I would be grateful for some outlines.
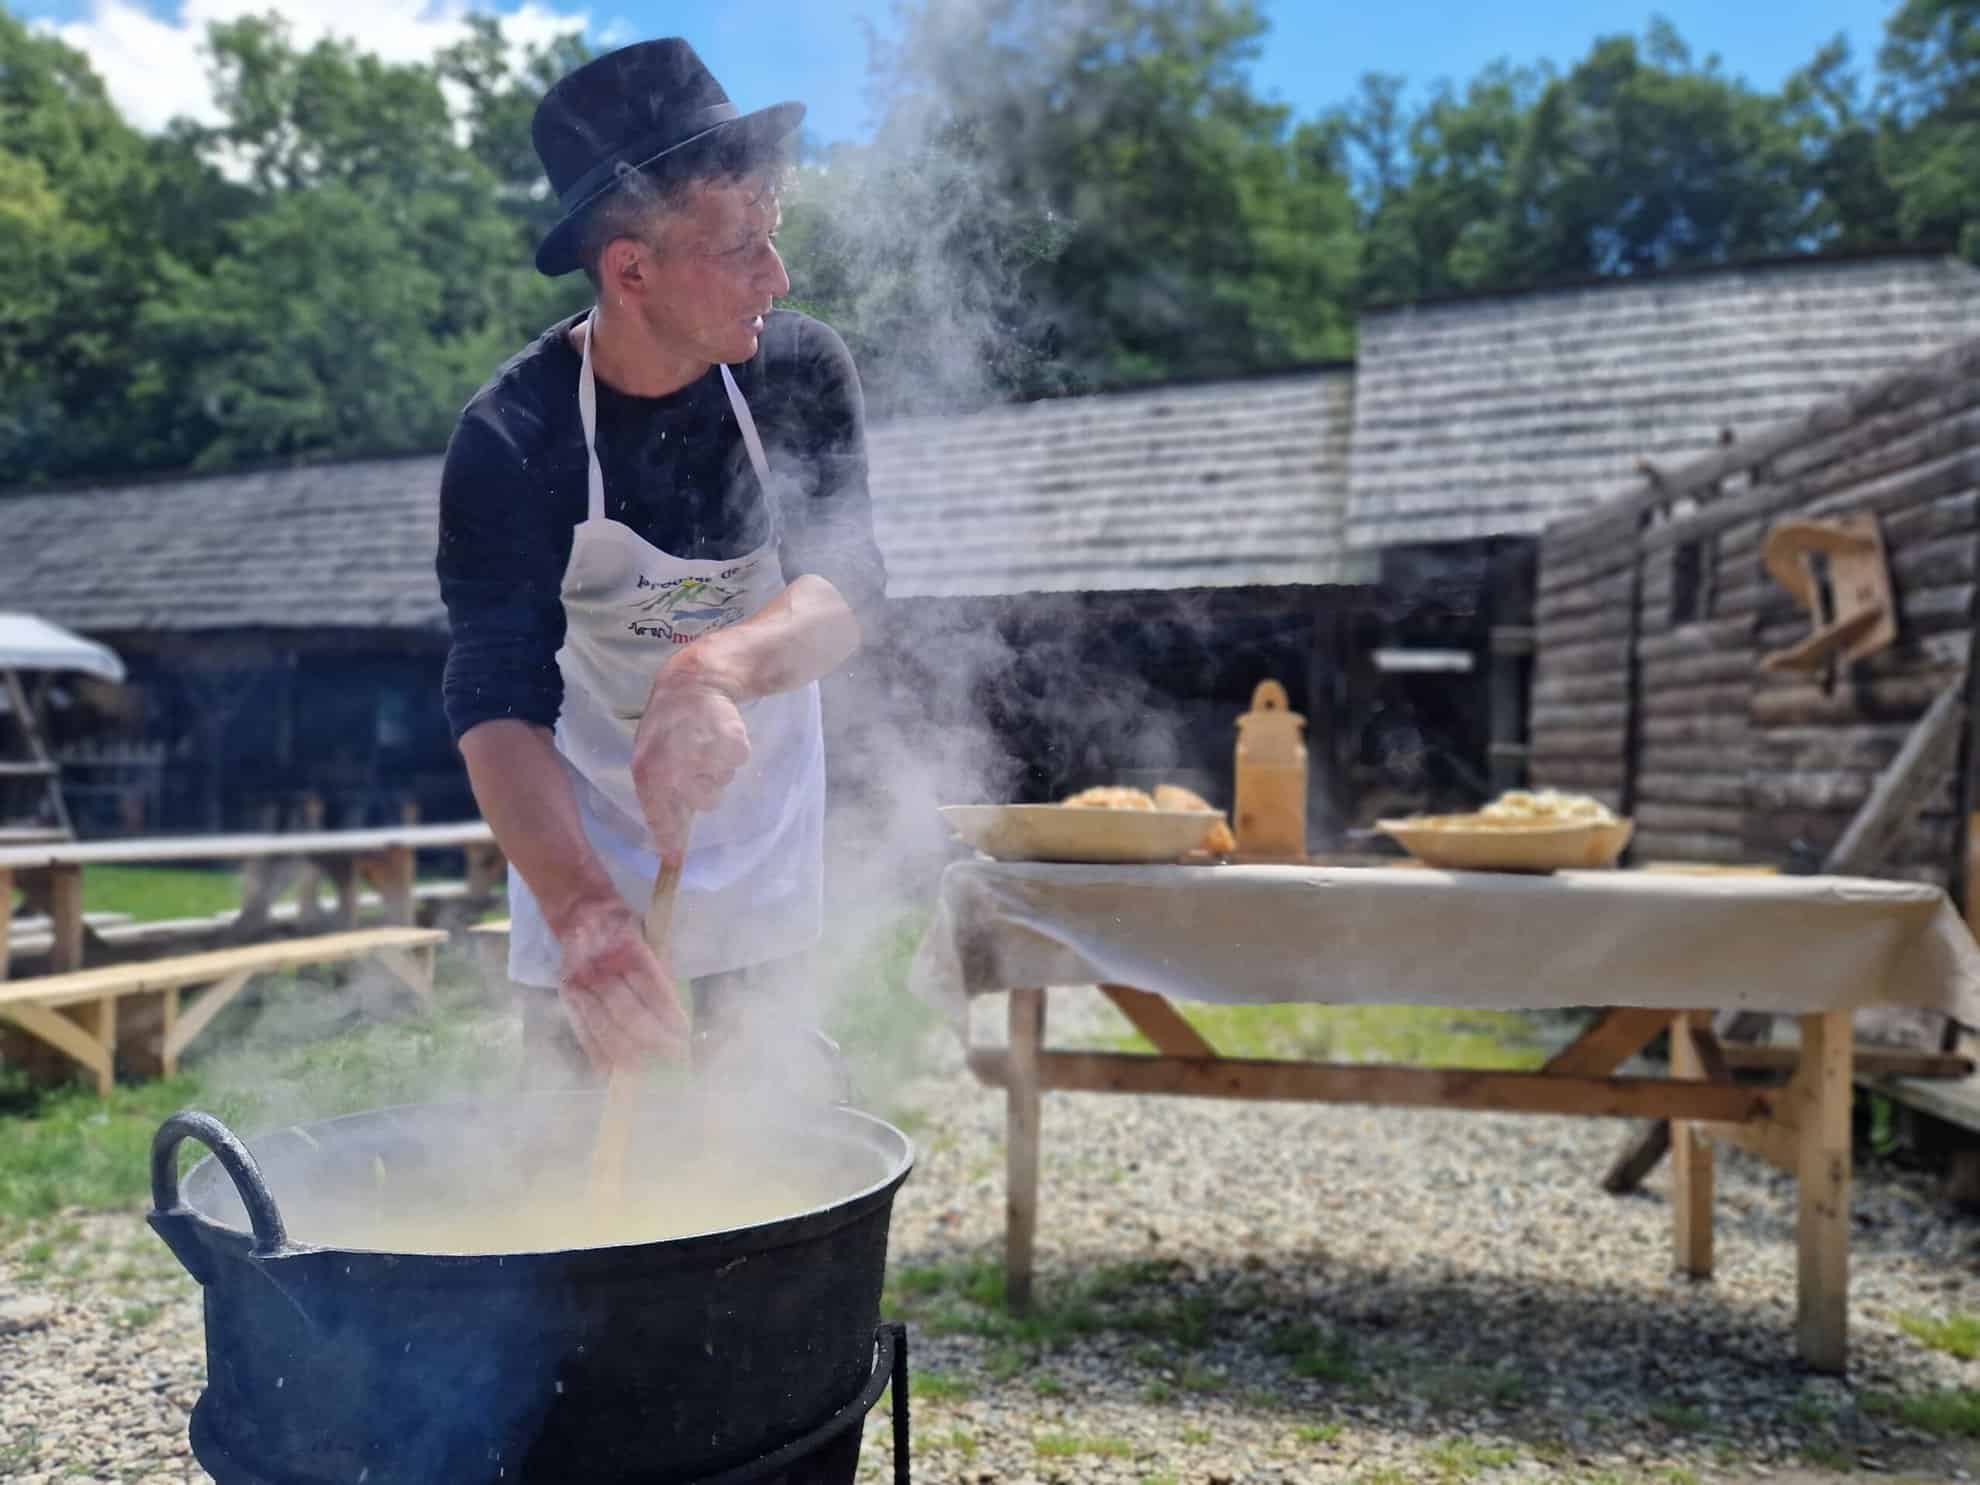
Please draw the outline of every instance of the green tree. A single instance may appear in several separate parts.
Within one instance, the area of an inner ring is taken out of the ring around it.
[[[1967,257],[1980,261],[1980,0],[1905,0],[1889,20],[1879,60],[1883,78],[1880,96],[1884,119],[1881,162],[1897,201],[1897,223],[1908,238],[1954,242]]]

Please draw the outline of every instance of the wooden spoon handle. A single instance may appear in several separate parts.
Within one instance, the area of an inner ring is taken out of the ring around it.
[[[616,1065],[609,1076],[600,1124],[594,1142],[590,1187],[593,1205],[614,1203],[621,1193],[624,1165],[638,1093],[638,1079],[628,1068]],[[681,860],[662,860],[643,923],[645,939],[664,968],[668,965],[675,899],[681,876]]]

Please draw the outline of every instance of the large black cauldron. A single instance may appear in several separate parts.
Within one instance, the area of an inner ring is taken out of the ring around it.
[[[600,1111],[598,1093],[557,1093],[488,1102],[405,1106],[288,1128],[256,1139],[253,1153],[212,1116],[181,1112],[165,1121],[154,1140],[150,1223],[202,1287],[209,1377],[190,1427],[195,1454],[218,1479],[305,1485],[502,1485],[584,1481],[591,1485],[674,1485],[743,1465],[802,1437],[858,1398],[875,1369],[875,1341],[892,1198],[913,1164],[910,1141],[891,1125],[842,1106],[808,1109],[800,1122],[771,1126],[653,1114],[633,1148],[665,1151],[669,1140],[736,1139],[736,1160],[777,1158],[832,1172],[833,1201],[763,1224],[652,1243],[481,1256],[416,1254],[309,1246],[307,1214],[378,1197],[378,1172],[389,1168],[433,1206],[536,1192],[547,1175],[582,1164]],[[178,1181],[178,1148],[188,1137],[213,1150]]]

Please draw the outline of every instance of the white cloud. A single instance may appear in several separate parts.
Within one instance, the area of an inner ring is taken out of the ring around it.
[[[218,121],[210,86],[205,40],[210,24],[273,12],[286,22],[295,45],[306,47],[327,36],[337,36],[389,61],[421,61],[465,36],[468,7],[455,0],[340,0],[333,6],[321,0],[182,0],[171,19],[163,20],[129,0],[92,0],[86,17],[66,23],[43,22],[38,25],[87,55],[125,118],[142,130],[155,131],[180,114],[208,123]],[[556,36],[589,25],[589,11],[565,11],[527,0],[519,9],[502,15],[504,35],[519,47],[547,42]]]

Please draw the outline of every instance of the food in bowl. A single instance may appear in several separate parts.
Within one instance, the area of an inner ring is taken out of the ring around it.
[[[1496,800],[1482,807],[1475,817],[1480,824],[1510,827],[1551,827],[1563,824],[1614,824],[1618,817],[1598,800],[1586,794],[1568,794],[1549,789],[1537,791],[1515,790],[1505,792]]]
[[[1083,790],[1062,800],[1061,807],[1177,812],[1209,812],[1217,817],[1206,832],[1199,848],[1213,855],[1228,854],[1236,850],[1236,839],[1222,813],[1193,791],[1179,785],[1161,784],[1152,793],[1130,786],[1098,786]]]

